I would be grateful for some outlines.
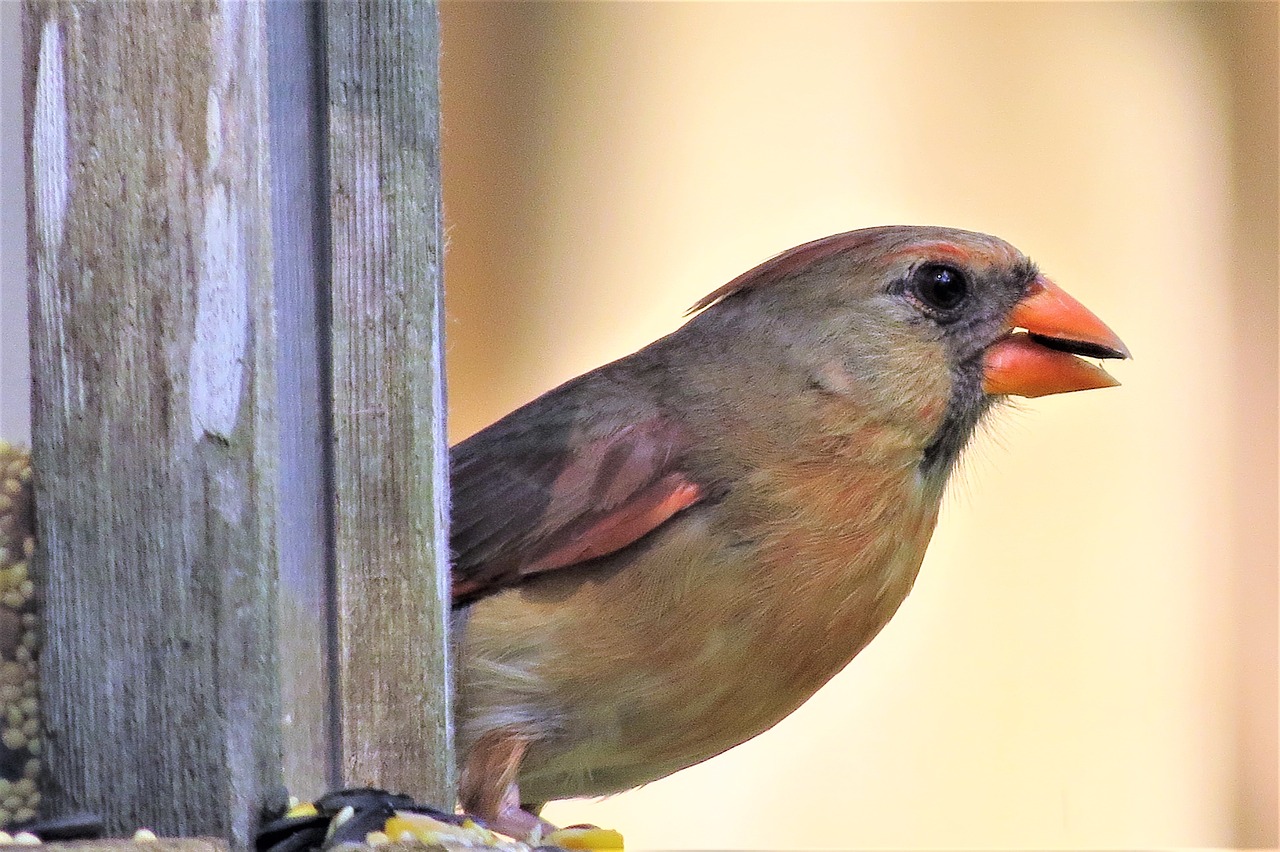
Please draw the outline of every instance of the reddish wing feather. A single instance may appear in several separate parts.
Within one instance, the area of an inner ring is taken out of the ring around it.
[[[591,518],[592,523],[580,531],[549,536],[548,545],[527,565],[525,573],[534,573],[556,569],[609,554],[634,542],[663,523],[678,512],[696,503],[702,496],[701,488],[673,472],[637,492],[627,500],[608,513]]]
[[[658,417],[612,429],[598,427],[599,437],[579,435],[580,425],[533,412],[522,418],[519,412],[453,449],[454,532],[453,601],[457,606],[512,585],[533,574],[554,570],[603,556],[630,545],[700,499],[703,490],[679,469],[686,446],[682,430]]]

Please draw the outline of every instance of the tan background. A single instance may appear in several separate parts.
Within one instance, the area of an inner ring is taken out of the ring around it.
[[[1276,354],[1276,5],[902,4],[444,5],[444,84],[451,422],[454,441],[566,378],[640,346],[676,325],[693,300],[776,251],[826,233],[886,222],[950,223],[1010,238],[1122,334],[1137,358],[1115,368],[1123,389],[1032,401],[1003,416],[966,462],[913,595],[881,637],[808,705],[758,740],[677,776],[602,802],[552,804],[551,819],[618,826],[634,848],[1109,848],[1276,845]]]
[[[1276,846],[1277,301],[1276,4],[477,5],[444,4],[450,380],[455,441],[565,378],[637,347],[675,326],[688,303],[768,255],[813,236],[883,222],[933,222],[990,231],[1012,240],[1124,335],[1137,360],[1116,368],[1124,389],[1033,401],[1004,416],[966,461],[914,594],[881,637],[803,710],[757,740],[692,770],[602,803],[556,803],[548,811],[556,821],[594,821],[624,829],[632,848],[1122,848],[1176,846]],[[0,0],[0,437],[23,438],[27,426],[16,2]]]

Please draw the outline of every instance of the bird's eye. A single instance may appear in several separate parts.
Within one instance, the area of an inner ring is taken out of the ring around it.
[[[940,311],[953,311],[967,298],[969,291],[968,283],[963,273],[952,267],[939,264],[925,264],[913,272],[911,280],[913,291],[925,306]]]

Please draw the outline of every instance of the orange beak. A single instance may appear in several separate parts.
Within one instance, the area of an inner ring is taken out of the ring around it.
[[[1037,277],[1024,297],[1015,307],[1009,318],[1010,328],[1023,328],[1027,333],[1013,332],[1003,337],[987,349],[984,361],[984,391],[989,394],[1035,397],[1058,393],[1116,386],[1120,383],[1101,368],[1076,356],[1104,359],[1130,357],[1127,347],[1100,319],[1043,275]]]

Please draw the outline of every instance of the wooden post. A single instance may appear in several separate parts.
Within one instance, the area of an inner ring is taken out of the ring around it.
[[[435,4],[416,0],[374,0],[362,3],[336,2],[326,7],[331,245],[332,407],[337,629],[336,642],[336,717],[340,729],[341,777],[345,783],[379,785],[448,807],[454,800],[452,734],[447,718],[451,689],[447,650],[448,572],[445,518],[447,491],[440,282],[442,258],[438,104],[438,22]]]
[[[267,4],[272,207],[274,212],[274,256],[277,317],[280,449],[279,584],[279,622],[281,657],[282,732],[285,782],[292,794],[310,800],[341,784],[332,670],[333,596],[333,542],[329,332],[329,227],[325,79],[322,27],[324,4],[305,0],[273,0]]]
[[[448,808],[454,800],[452,736],[448,719],[450,685],[445,626],[448,618],[446,505],[447,493],[441,314],[441,231],[438,108],[438,24],[435,4],[413,0],[379,0],[362,3],[275,2],[268,6],[277,301],[279,308],[282,473],[280,618],[287,665],[281,673],[284,709],[285,775],[292,792],[309,797],[329,786],[382,786]]]
[[[307,796],[339,783],[379,785],[448,807],[454,798],[447,631],[447,491],[440,292],[441,248],[436,8],[414,0],[321,4],[32,1],[24,9],[34,404],[33,421],[40,545],[35,557],[46,607],[45,698],[49,814],[93,810],[118,834],[145,825],[166,834],[219,834],[245,846],[264,805],[280,803],[282,755],[289,779]],[[279,349],[273,332],[273,273],[281,293]]]
[[[38,511],[37,563],[47,636],[42,653],[48,811],[94,810],[115,834],[146,826],[164,834],[219,834],[246,845],[261,808],[281,790],[274,619],[276,495],[270,212],[267,185],[264,8],[256,3],[33,2],[25,6],[24,35],[33,374],[33,451]]]

